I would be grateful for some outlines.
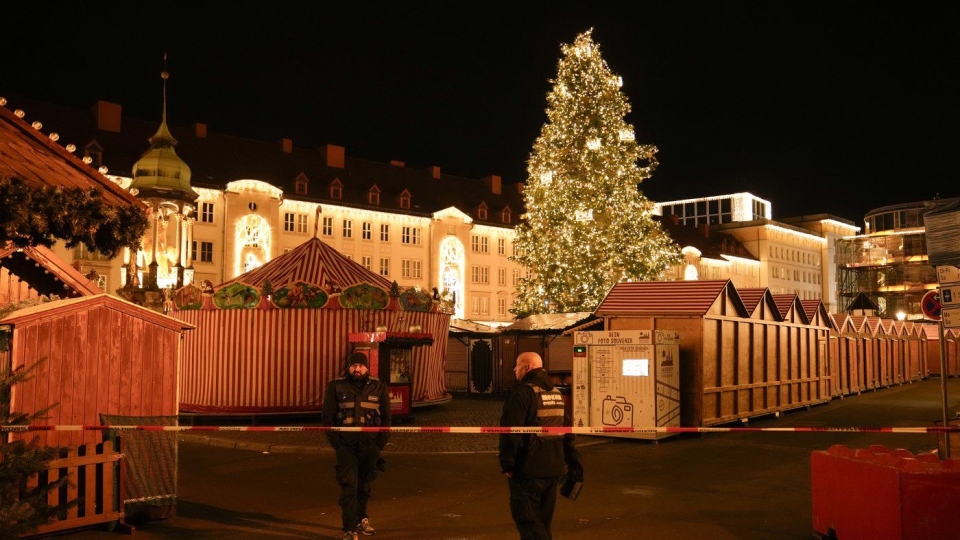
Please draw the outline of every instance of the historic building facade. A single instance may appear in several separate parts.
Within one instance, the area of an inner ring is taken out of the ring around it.
[[[272,143],[215,134],[200,122],[190,129],[167,126],[165,106],[160,124],[122,117],[120,105],[101,101],[89,111],[18,99],[16,105],[63,137],[87,163],[152,207],[153,224],[139,251],[109,261],[81,246],[70,250],[58,244],[57,253],[87,275],[95,271],[101,288],[112,293],[147,284],[162,293],[188,282],[217,285],[281,255],[315,236],[360,264],[405,288],[416,286],[436,293],[455,317],[494,324],[512,322],[511,308],[522,267],[509,260],[523,203],[521,183],[506,183],[497,175],[473,179],[442,173],[438,165],[415,170],[398,161],[378,163],[348,157],[344,146],[326,145],[316,148],[297,148],[289,138]],[[317,284],[344,287],[351,284]]]

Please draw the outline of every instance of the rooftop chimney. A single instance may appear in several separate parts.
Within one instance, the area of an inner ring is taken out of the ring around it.
[[[492,193],[497,195],[501,195],[501,177],[497,175],[490,175],[482,179],[490,188]]]
[[[404,167],[405,165],[404,161],[392,160],[390,162],[391,165],[400,167]]]
[[[201,138],[206,138],[207,134],[207,127],[206,123],[197,122],[195,125],[195,133],[196,137]]]
[[[434,179],[440,179],[441,175],[441,170],[439,166],[432,166],[427,169],[431,174]]]
[[[345,148],[337,145],[328,144],[319,148],[326,161],[326,166],[331,167],[344,168],[345,164]]]
[[[121,130],[121,105],[101,100],[94,105],[93,110],[97,123],[97,128],[100,130],[119,133]]]
[[[282,138],[281,143],[282,151],[285,153],[292,153],[292,139],[286,138]]]

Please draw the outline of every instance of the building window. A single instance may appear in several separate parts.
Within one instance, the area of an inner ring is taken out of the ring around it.
[[[477,210],[477,216],[478,220],[488,220],[487,216],[488,210],[486,206],[485,205],[481,205]]]
[[[412,279],[420,279],[422,275],[422,263],[420,260],[402,259],[402,277]]]
[[[344,219],[342,226],[342,236],[345,238],[352,238],[352,220],[348,220]]]
[[[400,207],[403,209],[410,209],[411,198],[410,193],[406,190],[401,194],[399,198]]]
[[[389,242],[389,224],[380,224],[380,242]]]
[[[481,236],[473,235],[471,239],[472,252],[488,253],[488,238]]]
[[[361,262],[362,266],[368,270],[372,270],[372,257],[370,256],[362,256],[361,258]]]
[[[333,217],[323,217],[322,226],[322,234],[325,236],[332,236],[333,221]]]
[[[335,199],[338,200],[342,199],[342,184],[337,180],[330,185],[329,191],[331,199]]]
[[[421,245],[421,230],[419,227],[415,227],[404,226],[402,229],[402,243],[408,245]]]
[[[473,283],[482,284],[489,284],[489,268],[485,266],[473,265],[472,268],[472,279]]]
[[[380,275],[385,276],[389,276],[389,265],[390,261],[389,258],[385,258],[381,257],[380,260],[380,267],[379,271]]]
[[[211,242],[199,241],[199,254],[197,250],[198,246],[198,241],[191,241],[191,259],[198,262],[211,263],[213,262],[213,243]]]
[[[368,193],[368,203],[371,205],[380,205],[380,191],[375,185]]]
[[[498,286],[506,286],[506,268],[501,267],[499,268],[498,269]]]
[[[368,222],[362,222],[362,240],[372,240],[372,223]]]
[[[518,269],[514,269],[512,273],[512,284],[514,287],[518,286],[520,277],[520,270]]]
[[[501,221],[506,224],[510,224],[512,220],[512,214],[509,208],[504,208],[504,209],[501,213]]]
[[[308,217],[306,214],[284,213],[284,231],[288,232],[307,233],[307,223]]]
[[[498,315],[503,316],[505,316],[507,312],[506,305],[506,298],[498,298]]]
[[[308,185],[306,180],[302,179],[296,179],[295,190],[296,194],[306,195],[308,190],[307,187]]]
[[[473,314],[484,315],[488,314],[488,298],[480,296],[472,296],[472,308]]]
[[[505,255],[506,251],[506,240],[503,238],[499,238],[498,241],[498,254],[501,255]]]
[[[201,208],[200,219],[201,223],[214,223],[214,204],[209,202],[201,202]]]

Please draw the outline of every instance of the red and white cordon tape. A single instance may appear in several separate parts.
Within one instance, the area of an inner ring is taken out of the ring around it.
[[[477,427],[455,426],[440,427],[428,426],[353,427],[315,426],[179,426],[139,425],[90,426],[78,425],[2,425],[0,432],[54,431],[60,432],[81,431],[153,431],[198,432],[226,431],[235,432],[317,432],[330,431],[353,432],[430,433],[485,434],[506,434],[510,433],[575,434],[592,435],[609,434],[757,432],[800,432],[804,433],[831,432],[902,433],[960,433],[960,426],[906,427],[775,427],[771,428],[753,427]]]

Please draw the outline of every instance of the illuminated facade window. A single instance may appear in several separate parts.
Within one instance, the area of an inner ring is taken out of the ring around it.
[[[477,265],[472,265],[472,282],[478,284],[489,284],[489,267]]]
[[[498,238],[498,255],[505,255],[506,253],[506,239],[502,238]]]
[[[201,205],[200,219],[201,223],[214,223],[214,204],[210,202],[202,202]]]
[[[342,234],[343,238],[352,238],[352,220],[344,219],[342,223]]]
[[[380,242],[389,242],[389,224],[380,224]]]
[[[507,302],[506,298],[498,298],[498,308],[497,312],[498,316],[505,316],[507,313]]]
[[[512,281],[511,285],[515,287],[519,285],[520,275],[520,270],[516,269],[515,268],[512,272]]]
[[[380,259],[380,266],[379,271],[380,275],[385,276],[389,276],[390,259],[382,257]]]
[[[368,222],[362,222],[362,240],[372,240],[372,223]]]
[[[368,270],[372,270],[372,257],[370,256],[362,256],[361,259],[361,265]]]
[[[401,238],[404,245],[421,245],[421,228],[408,226],[403,226]]]
[[[401,277],[409,279],[420,279],[422,276],[422,261],[411,259],[403,259],[401,263]]]
[[[471,248],[473,252],[484,253],[488,253],[488,238],[484,236],[472,235],[471,238]]]
[[[201,241],[191,241],[191,258],[195,261],[205,263],[213,263],[213,242]],[[198,242],[199,244],[199,253],[198,250]]]
[[[322,234],[325,236],[332,236],[333,234],[332,230],[333,230],[333,217],[322,217]]]
[[[497,282],[498,286],[506,286],[506,268],[500,267],[498,269],[498,275]]]

